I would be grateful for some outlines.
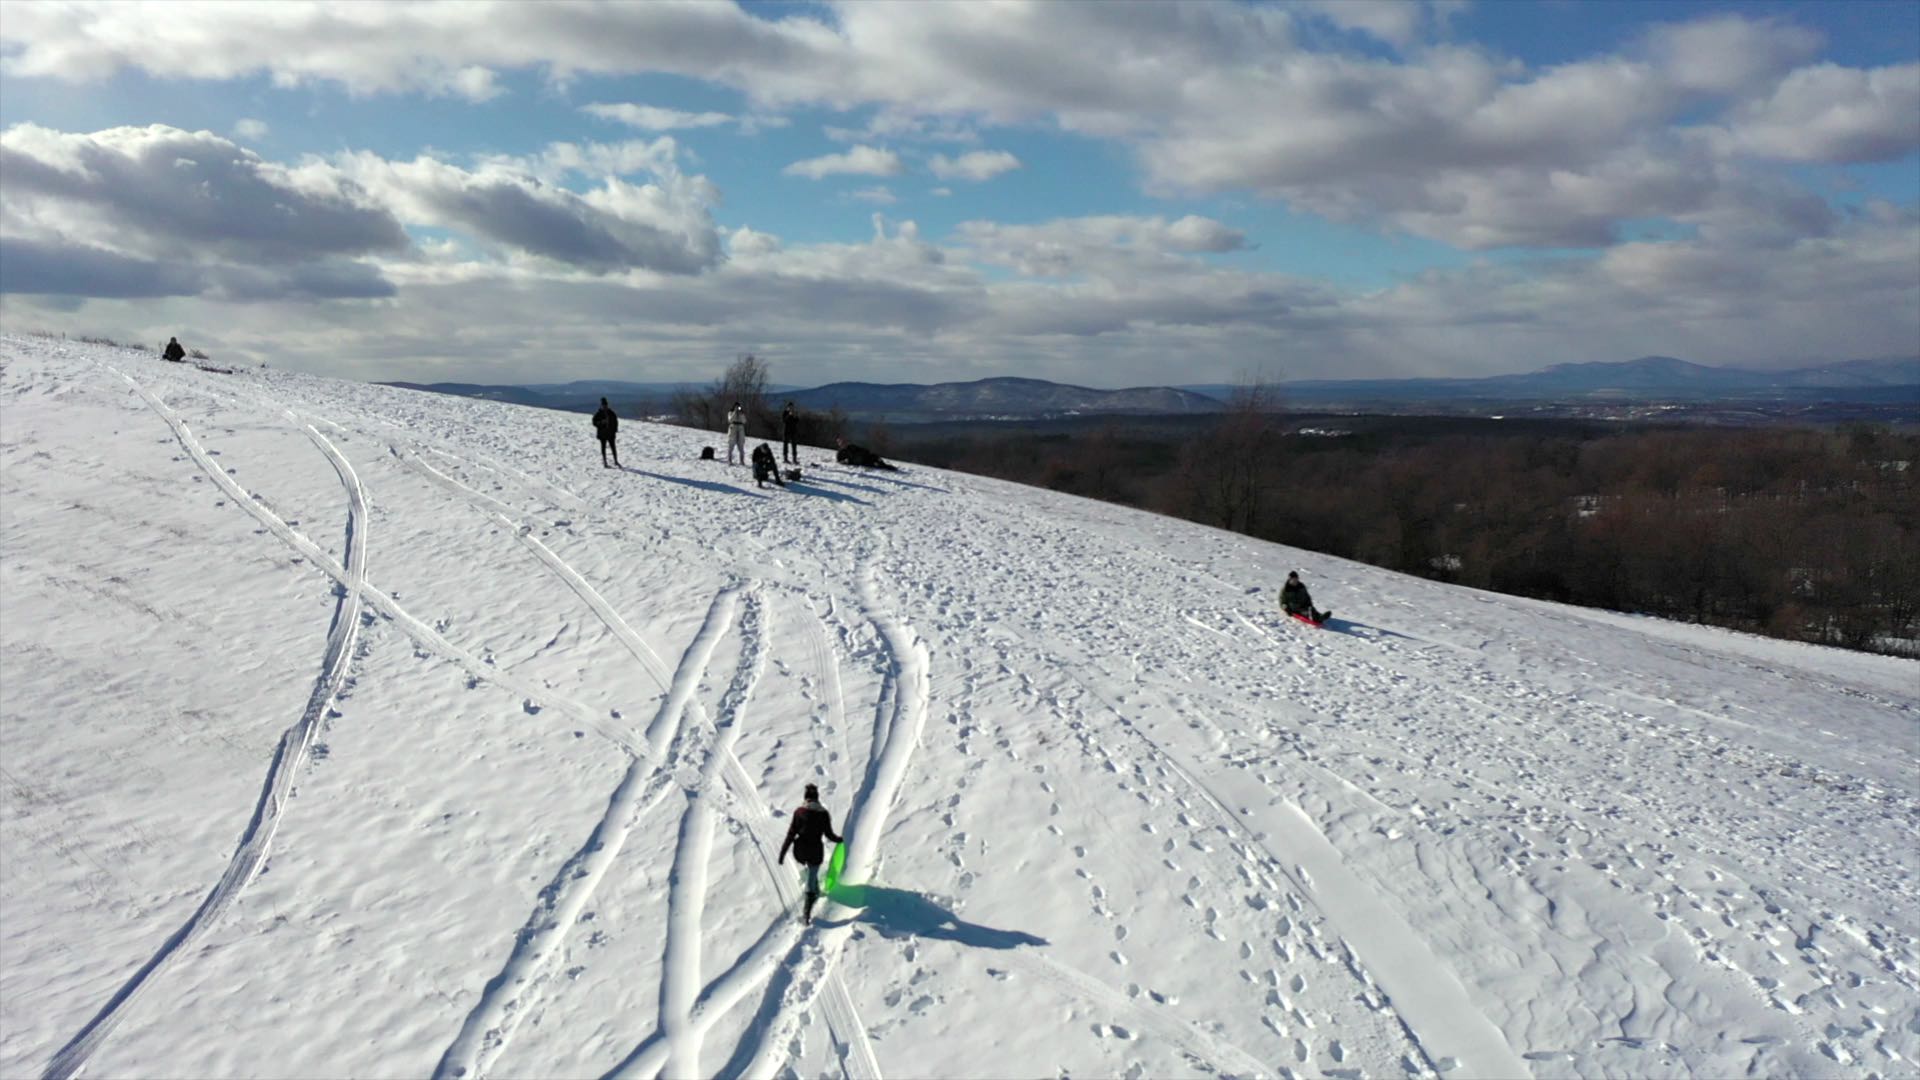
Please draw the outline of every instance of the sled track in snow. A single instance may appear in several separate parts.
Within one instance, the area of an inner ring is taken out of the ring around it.
[[[673,785],[670,757],[665,766],[655,769],[653,759],[636,757],[610,798],[607,809],[586,843],[562,866],[541,893],[501,972],[489,982],[433,1073],[436,1078],[468,1078],[482,1075],[505,1047],[520,1019],[531,1010],[520,1007],[544,985],[552,958],[619,853],[638,818],[663,798]],[[717,595],[673,678],[673,690],[662,701],[651,728],[671,746],[691,701],[692,691],[710,661],[715,646],[732,621],[738,590],[728,589]]]
[[[307,759],[316,734],[345,679],[358,634],[362,596],[365,585],[367,503],[364,489],[350,464],[312,424],[302,424],[305,435],[326,455],[348,495],[345,566],[340,576],[339,597],[329,629],[320,672],[303,713],[281,735],[253,813],[224,874],[193,914],[179,927],[106,1004],[51,1060],[45,1074],[48,1080],[65,1080],[79,1070],[140,994],[179,955],[216,922],[264,863],[298,771]],[[193,460],[240,506],[251,507],[257,504],[211,458],[183,420],[157,396],[127,374],[108,367],[127,382],[168,425]]]
[[[685,666],[670,675],[655,653],[587,581],[533,535],[531,526],[518,519],[506,504],[451,477],[415,455],[390,446],[392,454],[448,490],[464,498],[495,518],[568,584],[663,688],[684,698],[697,721],[713,727],[702,706],[691,695],[692,684],[704,670],[690,671]],[[644,1042],[615,1070],[623,1075],[648,1075],[673,1062],[675,1076],[688,1061],[689,1053],[697,1058],[699,1036],[727,1010],[712,1008],[712,987],[701,1000],[708,1005],[695,1016],[688,987],[676,978],[674,991],[681,1007],[670,1026],[664,1015],[660,1034]],[[773,868],[770,852],[775,846],[762,827],[773,820],[754,783],[732,752],[733,738],[722,739],[713,751],[719,777],[746,809],[744,825],[768,871],[769,881],[783,909],[796,911],[799,898],[789,877]],[[840,975],[829,967],[825,974],[825,1015],[837,1045],[847,1048],[855,1076],[878,1080],[879,1072],[856,1009]],[[661,723],[679,714],[662,708],[646,735],[647,748],[657,757],[664,754],[671,732],[662,730]],[[829,654],[825,656],[833,710],[837,716],[842,711],[838,674]],[[466,1050],[456,1060],[444,1059],[437,1075],[451,1076],[470,1075],[446,1070],[468,1067]],[[485,1027],[479,1034],[485,1042],[488,1030],[496,1032],[488,1046],[497,1054],[497,1040],[503,1037],[496,1027]],[[550,949],[539,956],[540,980],[544,982],[544,968],[551,955]],[[892,783],[897,785],[899,772],[904,770],[905,757],[901,757],[894,769]],[[522,1012],[501,1010],[509,1026]],[[811,648],[825,649],[816,630]],[[911,756],[911,742],[894,754]],[[493,1059],[490,1054],[476,1065],[482,1070]],[[464,1029],[461,1038],[470,1043],[475,1034]],[[876,755],[884,743],[876,731]],[[524,980],[532,976],[520,971],[514,978]],[[710,771],[702,777],[708,782],[716,777]],[[670,1033],[680,1035],[678,1040],[663,1037]],[[690,1052],[684,1047],[691,1040],[695,1048]],[[771,969],[761,972],[762,979],[771,975]],[[888,719],[886,728],[890,732],[894,724]],[[689,968],[683,959],[680,970]],[[924,714],[924,691],[920,713]],[[697,974],[697,963],[690,965]]]

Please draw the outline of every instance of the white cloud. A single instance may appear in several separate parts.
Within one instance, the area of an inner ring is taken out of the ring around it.
[[[860,144],[841,154],[832,154],[793,163],[782,169],[784,173],[818,180],[830,175],[852,175],[895,176],[902,172],[902,164],[898,154],[893,151]]]
[[[929,159],[929,167],[935,175],[944,180],[961,179],[978,182],[987,180],[1008,171],[1020,168],[1022,164],[1015,155],[1005,151],[975,151],[962,154],[956,159],[938,153]]]
[[[581,107],[583,112],[643,130],[656,131],[709,127],[727,124],[735,119],[730,114],[710,111],[697,113],[668,108],[629,103],[592,103]]]
[[[241,118],[235,122],[233,129],[234,135],[238,138],[254,141],[266,139],[270,132],[270,127],[266,122],[252,118]]]
[[[886,185],[878,185],[870,187],[856,190],[848,193],[849,198],[877,205],[892,205],[899,200]]]
[[[1095,216],[1055,220],[1037,225],[1009,225],[975,220],[961,224],[959,231],[971,256],[981,262],[1011,267],[1030,277],[1065,277],[1084,274],[1099,277],[1139,277],[1143,272],[1163,273],[1200,268],[1189,256],[1244,249],[1245,234],[1214,220],[1190,215],[1170,222],[1163,217]]]
[[[72,134],[20,123],[0,134],[0,169],[8,180],[0,192],[0,237],[8,247],[7,291],[133,296],[145,288],[131,279],[147,268],[160,295],[208,291],[252,297],[280,294],[366,296],[392,291],[385,281],[357,258],[405,252],[411,245],[396,215],[336,169],[294,169],[268,161],[211,132],[188,132],[160,125]]]
[[[709,211],[718,194],[704,177],[683,177],[661,151],[672,149],[670,140],[615,146],[555,144],[531,159],[500,158],[484,160],[472,171],[426,155],[410,161],[390,161],[366,152],[339,155],[334,164],[412,223],[456,229],[496,245],[500,250],[549,260],[592,273],[604,274],[639,269],[671,274],[695,274],[711,268],[721,257],[720,241]],[[587,172],[600,168],[600,185],[581,194],[540,179],[542,171]],[[650,183],[632,184],[618,174],[644,167],[653,173]]]
[[[1842,163],[1896,160],[1920,148],[1920,62],[1866,70],[1852,69],[1829,64],[1803,68],[1786,77],[1767,98],[1752,102],[1737,112],[1726,139],[1733,152],[1785,161]]]

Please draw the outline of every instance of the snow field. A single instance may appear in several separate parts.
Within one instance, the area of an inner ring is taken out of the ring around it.
[[[0,1073],[7,1075],[1176,1075],[1906,1075],[1920,1052],[1920,941],[1916,934],[1920,665],[1450,588],[1113,507],[932,469],[874,475],[818,461],[790,491],[755,490],[746,471],[695,459],[710,434],[628,423],[621,472],[600,468],[585,418],[265,371],[220,375],[111,349],[11,337],[0,343],[0,856]],[[812,780],[849,840],[848,889],[802,932],[795,867],[772,865],[789,810]],[[1320,631],[1278,617],[1276,585],[1294,567],[1340,617]]]

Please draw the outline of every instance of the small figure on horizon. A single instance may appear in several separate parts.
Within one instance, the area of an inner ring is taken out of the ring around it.
[[[812,909],[819,896],[819,867],[825,856],[823,838],[838,844],[843,838],[833,830],[831,815],[820,803],[817,785],[809,783],[804,787],[804,804],[795,810],[777,861],[783,864],[789,848],[804,870],[805,902],[802,921],[810,925]]]
[[[1281,592],[1281,605],[1286,614],[1318,624],[1324,623],[1331,615],[1331,611],[1315,611],[1309,591],[1300,579],[1297,571],[1290,572]]]
[[[748,457],[745,445],[746,413],[740,402],[735,401],[727,415],[727,449],[729,466],[736,463],[735,455],[738,451],[738,464],[747,465]]]
[[[604,467],[620,468],[616,442],[618,424],[617,415],[611,408],[606,397],[601,397],[599,409],[593,414],[592,422],[598,439]],[[610,452],[612,456],[611,464],[607,461]]]
[[[781,476],[772,451],[768,443],[762,442],[752,451],[752,464],[754,477],[757,487],[764,488],[766,480],[770,479],[777,485],[784,488],[786,485]]]
[[[170,337],[169,341],[162,353],[163,359],[174,362],[180,362],[184,360],[187,354],[183,346],[178,342],[177,337]]]
[[[799,426],[799,416],[793,401],[787,401],[781,415],[783,444],[782,463],[799,464],[797,439]]]
[[[887,462],[878,455],[859,445],[850,443],[843,437],[839,437],[837,441],[838,447],[836,458],[838,463],[898,472],[897,467]]]

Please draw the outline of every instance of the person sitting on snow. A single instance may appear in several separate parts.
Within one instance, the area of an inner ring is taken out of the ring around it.
[[[1321,623],[1330,617],[1331,612],[1319,612],[1314,609],[1308,589],[1300,579],[1297,571],[1290,572],[1281,592],[1281,605],[1287,615],[1305,618],[1316,623]]]
[[[765,480],[771,479],[778,486],[785,487],[772,451],[767,443],[763,442],[754,449],[751,456],[754,477],[757,487],[765,488]]]

